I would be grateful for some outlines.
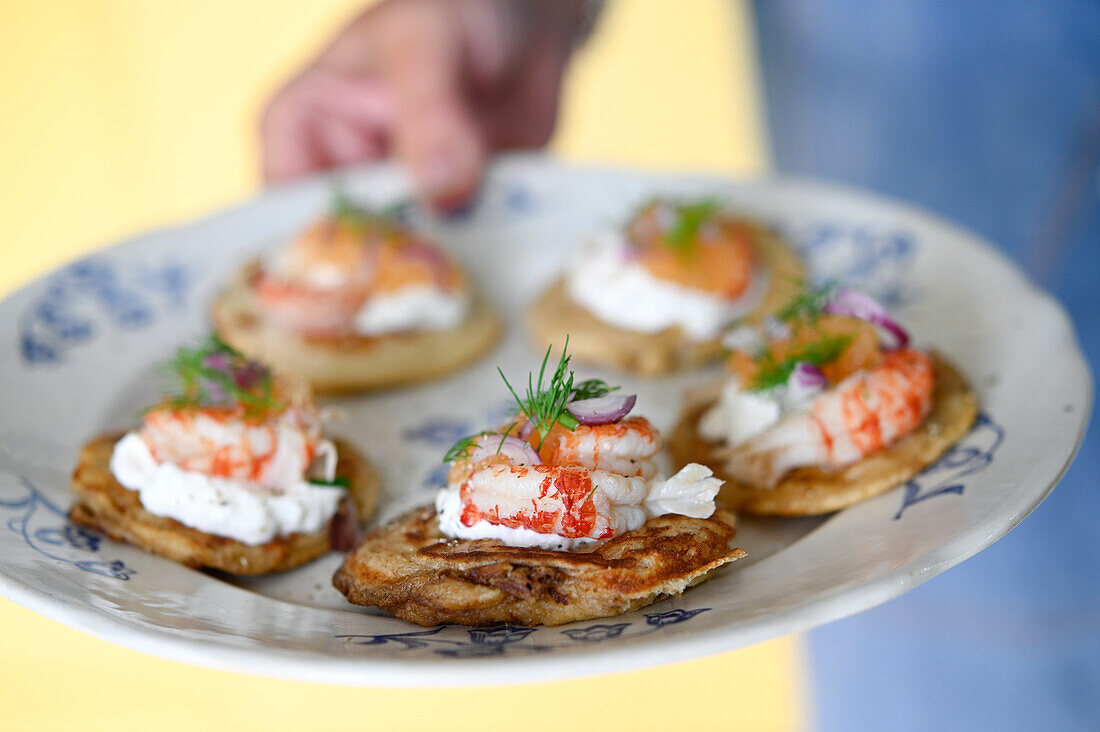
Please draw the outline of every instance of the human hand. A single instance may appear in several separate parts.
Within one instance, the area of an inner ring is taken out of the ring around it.
[[[275,95],[263,114],[261,134],[264,178],[270,182],[291,179],[326,168],[394,156],[406,164],[424,198],[443,211],[463,206],[476,191],[489,151],[545,145],[555,124],[562,73],[582,22],[580,0],[388,0],[364,12],[339,33],[319,57]]]

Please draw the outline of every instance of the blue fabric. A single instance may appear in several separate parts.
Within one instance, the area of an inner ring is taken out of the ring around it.
[[[1093,369],[1100,356],[1100,3],[1068,0],[757,0],[755,6],[774,159],[779,170],[849,183],[914,202],[977,231],[1008,252],[1068,308]],[[1014,531],[981,554],[887,605],[812,632],[810,640],[816,726],[822,730],[907,729],[1100,729],[1100,431],[1093,423],[1076,461],[1052,496]]]

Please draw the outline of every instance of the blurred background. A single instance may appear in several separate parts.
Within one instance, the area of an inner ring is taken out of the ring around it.
[[[2,0],[0,9],[0,204],[3,233],[0,291],[4,293],[64,261],[133,232],[198,216],[253,194],[260,188],[258,122],[264,102],[365,4],[360,0],[268,0],[262,2],[115,0]],[[525,730],[562,729],[562,717],[530,713],[563,702],[576,721],[599,720],[601,729],[719,729],[784,730],[801,728],[805,716],[798,640],[784,639],[694,662],[603,678],[501,689],[419,691],[346,689],[264,679],[199,669],[138,654],[79,633],[0,599],[0,728],[109,729],[422,729],[481,730],[522,720]],[[625,0],[609,5],[596,34],[577,54],[568,73],[561,117],[550,149],[572,160],[751,174],[767,169],[746,6],[721,0],[682,0],[672,4]]]
[[[772,172],[805,174],[868,188],[921,205],[980,233],[1012,257],[1069,309],[1091,362],[1100,356],[1100,5],[1092,0],[756,0],[613,0],[569,66],[551,151],[571,160],[749,175]],[[1100,710],[1100,553],[1093,519],[1100,511],[1100,438],[1093,428],[1060,488],[1017,530],[985,552],[894,602],[800,638],[787,638],[707,659],[605,678],[501,689],[413,691],[332,688],[219,673],[153,659],[90,638],[0,600],[0,728],[265,728],[491,729],[506,724],[533,730],[599,725],[604,729],[1095,729]],[[263,104],[366,4],[361,0],[192,0],[188,3],[147,0],[0,0],[0,216],[4,237],[0,292],[6,292],[60,263],[132,232],[190,219],[260,190],[258,125]],[[565,705],[570,719],[545,714],[548,705]]]
[[[0,96],[3,106],[0,164],[7,173],[0,182],[0,214],[9,242],[34,242],[49,255],[18,248],[0,276],[4,289],[81,252],[130,232],[196,216],[254,193],[260,186],[258,128],[263,105],[276,89],[302,67],[341,26],[370,3],[363,0],[312,0],[152,2],[145,0],[96,0],[74,3],[63,0],[5,0],[0,3]],[[597,33],[578,53],[567,74],[561,118],[550,149],[571,159],[752,174],[767,166],[758,118],[750,33],[743,4],[716,0],[691,0],[673,5],[629,0],[610,4]]]

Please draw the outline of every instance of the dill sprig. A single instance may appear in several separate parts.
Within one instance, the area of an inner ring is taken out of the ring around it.
[[[603,380],[594,378],[580,382],[573,387],[571,401],[602,397],[613,391],[620,389],[622,387],[616,386],[612,387]]]
[[[341,222],[352,225],[366,225],[371,218],[369,212],[363,207],[355,203],[350,197],[342,185],[336,184],[333,188],[332,197],[330,205],[330,215]]]
[[[501,454],[505,441],[517,425],[514,421],[502,431],[483,431],[459,440],[445,453],[442,462],[447,463],[467,458],[473,448],[475,448],[479,439],[485,436],[499,436],[500,440],[497,446],[496,454]]]
[[[477,440],[484,435],[495,434],[490,431],[483,431],[459,440],[444,454],[442,462],[447,463],[467,458],[472,449],[476,446]]]
[[[663,239],[667,244],[680,253],[686,256],[693,252],[697,243],[697,237],[700,229],[720,208],[720,204],[712,198],[693,203],[686,203],[674,205],[675,219],[672,225],[664,234]]]
[[[328,481],[320,479],[310,479],[308,482],[313,485],[329,487],[338,487],[346,490],[350,489],[350,480],[347,476],[335,475],[332,481]]]
[[[839,357],[851,342],[851,336],[828,336],[806,345],[789,357],[777,362],[769,348],[761,358],[761,369],[754,378],[749,387],[749,391],[763,391],[775,388],[786,383],[799,363],[809,363],[819,366],[829,363]]]
[[[541,449],[543,442],[553,425],[557,423],[570,430],[575,430],[580,423],[564,408],[573,399],[574,385],[574,373],[567,368],[571,358],[568,354],[568,335],[567,337],[558,364],[548,382],[543,386],[552,347],[548,347],[535,382],[533,373],[529,373],[528,382],[525,397],[520,397],[500,368],[497,369],[517,404],[519,411],[524,414],[540,433],[540,440],[537,449]]]
[[[813,322],[823,313],[825,307],[833,297],[838,286],[835,281],[830,281],[814,288],[806,288],[790,301],[776,313],[776,317],[783,322],[788,322],[798,319],[803,319]]]
[[[166,402],[173,408],[192,407],[243,407],[247,414],[254,416],[281,409],[286,405],[274,397],[274,385],[270,370],[259,362],[251,360],[212,334],[203,344],[196,348],[180,347],[172,360],[165,364],[165,369],[177,379],[177,390]]]
[[[410,199],[402,199],[377,210],[372,210],[363,204],[355,202],[340,183],[335,183],[333,187],[329,214],[332,218],[346,225],[361,229],[372,227],[387,229],[392,229],[398,226],[399,222],[412,204]]]
[[[547,373],[552,347],[547,348],[536,379],[533,372],[529,374],[525,395],[521,397],[498,366],[498,372],[515,400],[518,409],[539,432],[540,438],[536,449],[540,449],[548,433],[555,424],[560,424],[567,429],[574,430],[581,424],[565,409],[569,403],[576,400],[601,397],[621,387],[611,386],[601,379],[589,379],[575,384],[573,371],[569,370],[568,339],[567,335],[562,353],[554,370],[547,381]],[[448,450],[443,459],[445,463],[467,458],[479,439],[485,435],[500,436],[497,452],[501,451],[505,441],[519,423],[513,422],[502,431],[485,431],[460,439]]]

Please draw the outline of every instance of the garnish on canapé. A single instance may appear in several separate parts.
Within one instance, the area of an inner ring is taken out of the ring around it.
[[[607,404],[593,404],[590,400],[600,399],[621,388],[608,385],[604,380],[593,378],[574,384],[574,373],[569,369],[568,336],[558,363],[548,382],[543,385],[552,348],[547,348],[536,379],[533,372],[529,376],[525,396],[520,397],[499,366],[497,370],[517,404],[517,413],[538,437],[537,449],[541,449],[545,438],[556,424],[572,432],[582,423],[568,408],[579,411],[590,418],[602,419],[629,404],[634,405],[629,396],[620,402],[613,400]],[[481,432],[475,435],[461,439],[444,455],[443,463],[466,457],[471,446],[482,436],[497,433]],[[514,429],[524,426],[512,421],[501,433],[501,445]],[[591,410],[602,410],[597,414]]]
[[[196,347],[181,347],[161,368],[173,381],[171,393],[145,412],[140,426],[122,436],[106,435],[85,446],[72,482],[78,498],[70,514],[75,522],[105,530],[109,535],[193,566],[207,566],[237,573],[256,574],[292,568],[336,547],[347,548],[357,535],[358,520],[372,512],[377,495],[377,479],[367,462],[349,446],[325,439],[319,410],[305,384],[274,376],[266,366],[243,355],[213,336]]]
[[[937,355],[910,347],[908,333],[871,297],[831,282],[819,287],[805,288],[759,327],[742,326],[727,334],[729,379],[703,402],[691,403],[671,442],[677,461],[704,460],[729,479],[722,498],[735,507],[755,512],[799,515],[833,511],[882,491],[915,472],[947,449],[971,423],[976,413],[975,399],[955,370]],[[814,468],[818,473],[795,472],[800,468]]]
[[[537,372],[531,372],[522,394],[500,373],[515,402],[515,416],[497,431],[484,431],[458,441],[443,458],[451,464],[447,486],[437,495],[434,507],[419,508],[372,532],[336,573],[333,584],[354,603],[379,606],[401,618],[424,625],[445,623],[550,625],[623,613],[677,593],[709,576],[713,570],[745,554],[728,546],[734,532],[729,516],[714,516],[713,498],[720,485],[704,466],[690,465],[668,480],[654,479],[660,436],[644,418],[628,416],[636,400],[599,379],[576,380],[566,351],[555,364],[548,349]]]
[[[364,205],[338,186],[325,213],[279,247],[244,265],[214,303],[214,317],[216,333],[226,342],[252,357],[262,358],[280,372],[301,377],[319,391],[347,391],[421,381],[445,373],[475,358],[492,344],[500,333],[499,322],[483,299],[478,298],[457,260],[406,222],[406,200],[386,207]]]
[[[438,504],[444,533],[468,539],[484,533],[506,541],[570,547],[608,538],[639,527],[655,510],[679,512],[704,518],[713,511],[712,497],[719,487],[706,469],[682,472],[667,481],[653,480],[658,468],[652,459],[661,446],[660,435],[643,417],[628,417],[637,397],[613,393],[618,389],[597,378],[576,382],[567,351],[563,351],[552,372],[549,348],[538,371],[530,374],[522,397],[498,368],[503,381],[516,402],[516,417],[496,432],[482,432],[457,442],[443,459],[452,463],[448,488],[441,493]]]
[[[628,237],[636,250],[639,261],[654,278],[723,298],[736,298],[748,289],[755,261],[750,230],[744,223],[723,213],[719,204],[713,198],[692,202],[654,201],[644,205],[627,228]]]
[[[212,334],[204,343],[197,347],[179,347],[171,360],[165,363],[162,370],[171,375],[176,382],[174,392],[158,406],[151,409],[167,407],[177,409],[191,407],[199,409],[212,409],[219,408],[239,410],[251,418],[261,418],[271,412],[284,409],[287,404],[276,396],[271,372],[264,364],[247,358]]]

